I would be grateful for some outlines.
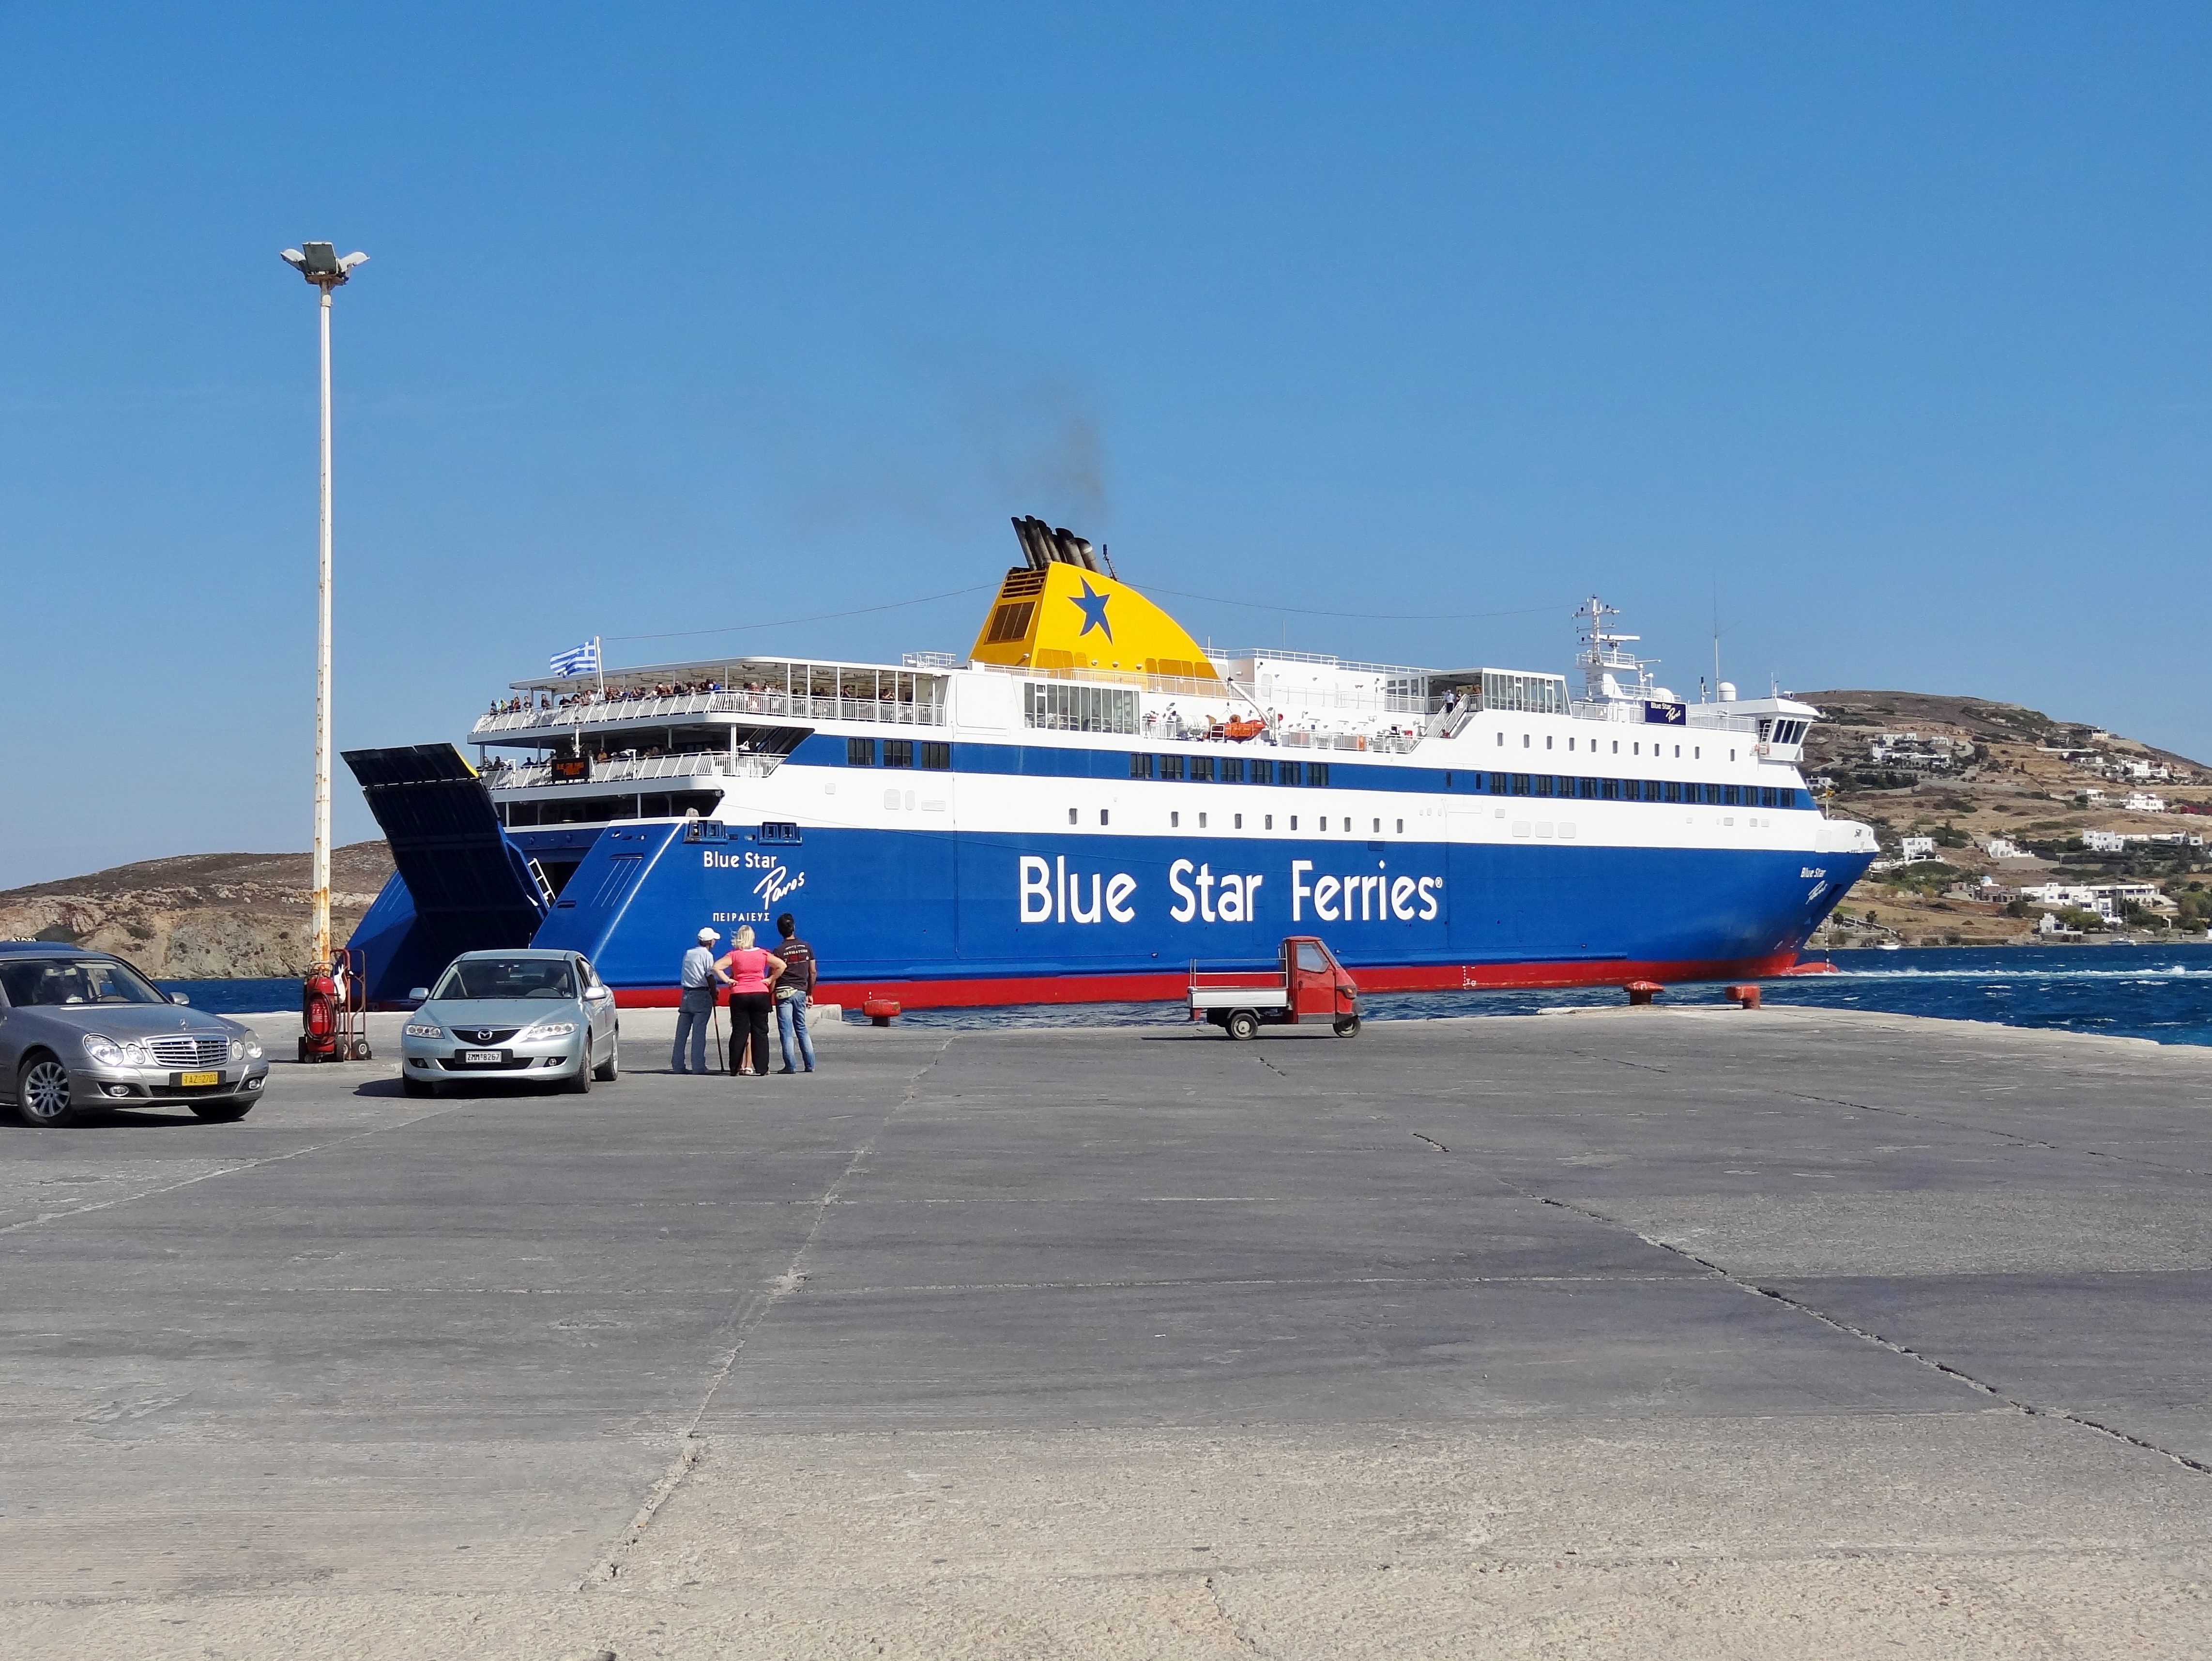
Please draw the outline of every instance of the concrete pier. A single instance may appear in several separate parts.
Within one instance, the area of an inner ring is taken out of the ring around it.
[[[835,1031],[814,1078],[676,1078],[637,1019],[621,1082],[580,1097],[403,1098],[389,1062],[277,1070],[264,1105],[235,1127],[144,1113],[77,1131],[0,1133],[0,1617],[10,1657],[1117,1656],[2188,1656],[2212,1648],[2212,1053],[2184,1048],[1814,1010],[1664,1009],[1370,1025],[1355,1040],[1301,1029],[1237,1045],[1206,1030]]]

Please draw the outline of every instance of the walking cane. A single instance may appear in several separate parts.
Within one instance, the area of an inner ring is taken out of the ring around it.
[[[719,1020],[720,1004],[710,1005],[713,1013],[713,1025],[714,1036],[716,1057],[718,1068],[726,1070]]]

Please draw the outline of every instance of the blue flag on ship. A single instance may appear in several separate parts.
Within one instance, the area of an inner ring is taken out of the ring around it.
[[[551,669],[556,675],[566,677],[581,674],[596,674],[600,669],[599,639],[595,637],[568,650],[555,655],[550,660]]]

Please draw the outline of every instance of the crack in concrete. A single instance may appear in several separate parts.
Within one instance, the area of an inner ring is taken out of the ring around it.
[[[1882,1114],[1987,1137],[2011,1147],[2037,1148],[2064,1155],[2086,1157],[2119,1164],[2200,1177],[2212,1174],[2195,1168],[2087,1147],[2071,1147],[1903,1107],[1863,1103],[1800,1092],[1778,1091],[1775,1093],[1810,1103],[1844,1106],[1858,1111]]]
[[[461,1110],[468,1103],[458,1102],[447,1107],[425,1110],[399,1120],[282,1153],[246,1160],[178,1181],[82,1205],[40,1214],[0,1227],[1,1236],[178,1191],[208,1181],[278,1164]]]
[[[1246,1649],[1258,1652],[1261,1647],[1229,1610],[1214,1575],[1208,1574],[1203,1577],[1203,1583],[1217,1615],[1235,1641]]]
[[[1502,1184],[1533,1201],[1626,1232],[1649,1245],[1695,1265],[1739,1291],[1777,1304],[1814,1320],[1832,1330],[1886,1351],[1940,1374],[2027,1416],[2047,1418],[2069,1423],[2161,1457],[2193,1471],[2212,1475],[2212,1465],[2070,1410],[2034,1403],[2015,1396],[1934,1356],[1831,1313],[1787,1293],[1736,1275],[1718,1264],[1665,1240],[1652,1237],[1595,1209],[1537,1193],[1499,1178]]]
[[[842,1188],[863,1165],[899,1112],[915,1099],[923,1079],[939,1063],[958,1034],[948,1033],[928,1060],[911,1074],[902,1092],[813,1204],[816,1216],[783,1270],[764,1292],[750,1292],[738,1302],[727,1329],[732,1341],[709,1380],[700,1403],[679,1436],[678,1457],[654,1485],[615,1544],[577,1586],[579,1592],[619,1578],[623,1555],[635,1547],[663,1507],[704,1459],[707,1444],[697,1432],[718,1393],[733,1373],[751,1331],[782,1301],[801,1289],[806,1278],[805,1266]]]

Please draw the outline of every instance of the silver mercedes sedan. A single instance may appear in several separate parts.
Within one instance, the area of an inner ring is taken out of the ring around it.
[[[577,1093],[588,1092],[594,1080],[613,1082],[619,1072],[619,1025],[612,995],[581,955],[571,952],[523,949],[467,952],[453,960],[433,989],[416,988],[410,996],[422,1001],[402,1029],[402,1080],[407,1094],[434,1095],[450,1085],[483,1079],[550,1084]]]
[[[28,941],[0,943],[0,1093],[27,1126],[53,1128],[76,1124],[115,1108],[186,1105],[201,1119],[227,1123],[244,1117],[260,1099],[270,1068],[258,1037],[241,1023],[187,1007],[183,995],[167,995],[118,957],[64,946]]]

